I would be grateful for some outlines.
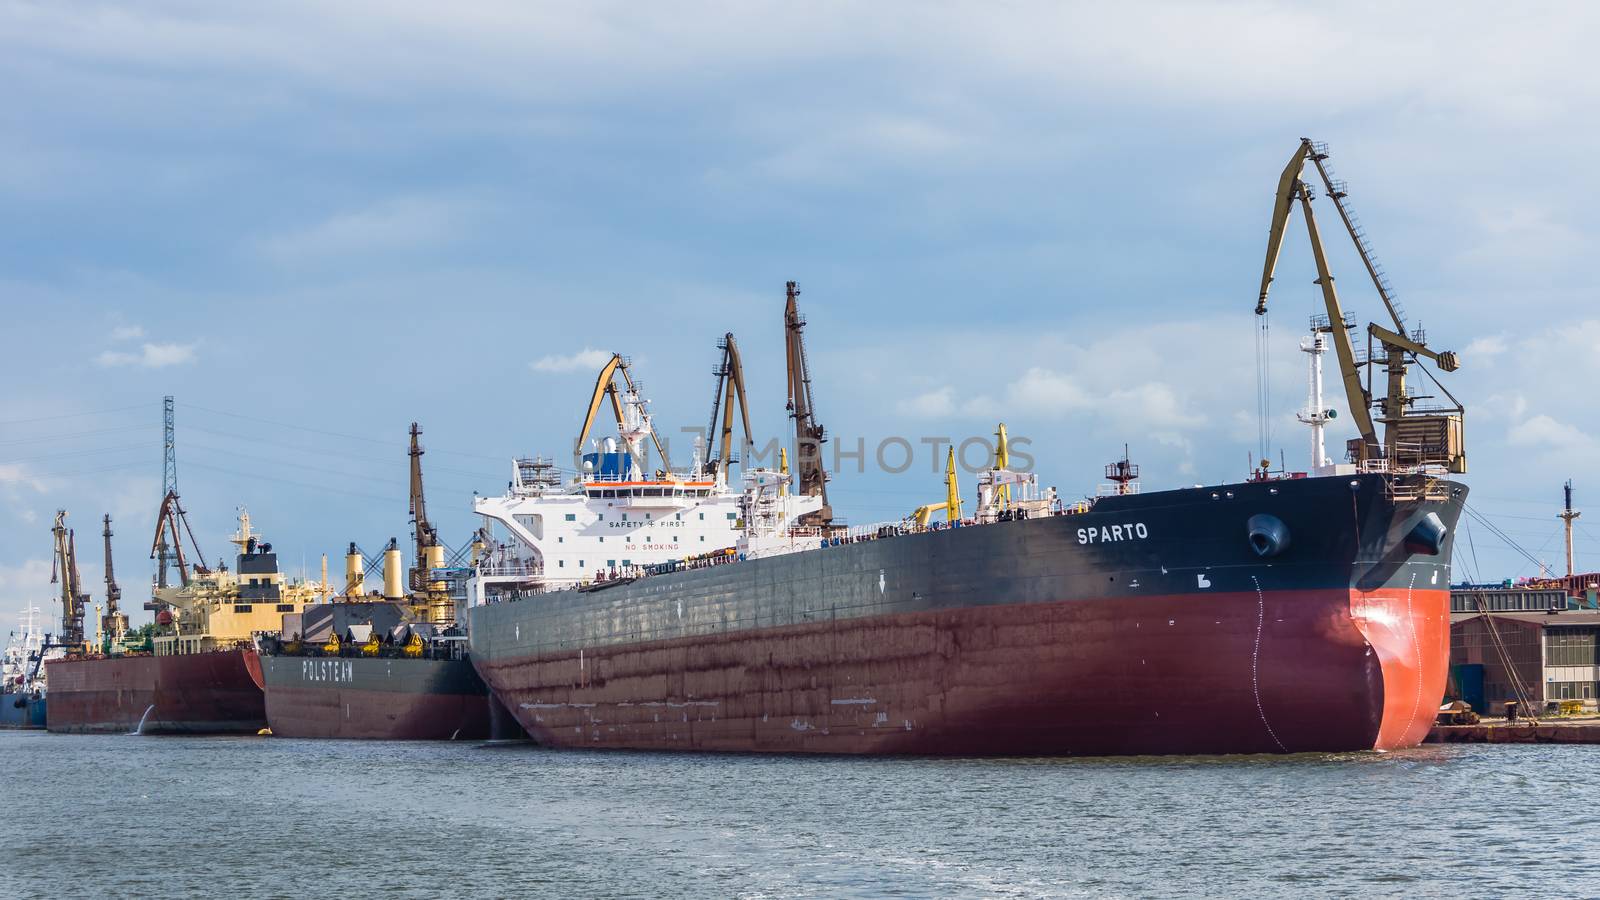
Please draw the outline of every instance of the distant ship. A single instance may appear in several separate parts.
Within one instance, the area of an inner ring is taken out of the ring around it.
[[[467,657],[465,634],[456,625],[458,613],[446,574],[445,548],[427,517],[422,482],[420,428],[413,422],[410,433],[411,510],[415,539],[415,561],[408,590],[402,578],[402,552],[394,540],[382,552],[382,592],[365,592],[365,558],[353,543],[346,556],[346,587],[341,598],[285,615],[281,632],[258,641],[268,724],[274,737],[410,740],[478,740],[496,736],[520,736],[520,730],[496,705]]]
[[[1421,355],[1454,369],[1455,356],[1429,350],[1417,333],[1370,327],[1379,351],[1358,362],[1319,245],[1317,253],[1329,314],[1312,328],[1336,349],[1358,432],[1341,464],[1321,453],[1320,368],[1313,403],[1316,457],[1307,472],[1272,471],[1265,462],[1245,481],[1141,493],[1138,468],[1126,456],[1106,467],[1103,489],[1076,503],[1039,491],[1035,475],[1008,469],[1003,448],[981,477],[975,515],[963,516],[951,469],[945,523],[927,524],[926,507],[905,522],[846,528],[830,515],[793,282],[785,315],[798,472],[750,467],[730,494],[726,465],[677,470],[648,462],[654,434],[637,391],[615,389],[604,371],[579,440],[582,468],[563,485],[514,486],[504,497],[478,499],[476,509],[497,536],[471,583],[470,656],[492,690],[536,742],[559,747],[876,754],[1013,755],[1268,753],[1394,749],[1420,743],[1434,719],[1448,664],[1448,602],[1453,534],[1468,490],[1447,475],[1465,470],[1460,409],[1415,409],[1404,373]],[[1284,220],[1297,198],[1311,214],[1299,168],[1326,155],[1307,140],[1284,174],[1258,312],[1263,310]],[[604,387],[616,406],[620,443],[584,444]],[[1387,391],[1374,395],[1372,362],[1387,376]]]
[[[46,727],[47,703],[47,687],[42,665],[47,655],[57,655],[62,651],[48,648],[49,636],[40,630],[38,619],[39,607],[29,607],[19,619],[20,631],[13,631],[0,657],[0,728],[29,729],[42,729]]]
[[[254,634],[279,629],[284,614],[301,610],[321,588],[306,582],[289,582],[279,570],[276,553],[253,532],[249,515],[241,510],[238,531],[231,540],[238,548],[235,568],[205,569],[196,550],[194,563],[177,554],[181,585],[156,587],[151,605],[156,611],[156,628],[148,652],[130,652],[108,641],[100,646],[83,644],[81,626],[75,635],[68,626],[68,656],[45,663],[50,686],[49,730],[57,732],[175,734],[254,734],[267,726]],[[158,521],[158,535],[170,537],[170,548],[181,549],[183,534],[190,533],[175,492],[166,495]],[[76,559],[71,557],[64,567],[75,575]]]

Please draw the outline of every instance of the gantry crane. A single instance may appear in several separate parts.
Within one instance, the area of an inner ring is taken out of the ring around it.
[[[66,527],[67,510],[58,510],[53,524],[54,554],[51,584],[60,584],[60,600],[62,607],[61,629],[59,638],[60,644],[71,650],[81,652],[85,643],[84,620],[90,597],[82,588],[75,548],[75,532]]]
[[[744,461],[749,459],[752,437],[741,362],[734,335],[730,332],[717,344],[722,355],[713,373],[716,379],[710,418],[706,432],[707,455],[703,465],[703,474],[727,479],[730,465],[736,459]],[[736,458],[733,453],[732,442],[734,422],[733,413],[735,401],[740,409],[744,438],[741,454]]]
[[[1297,202],[1303,211],[1327,314],[1326,328],[1334,346],[1351,416],[1360,435],[1349,443],[1348,456],[1354,463],[1397,470],[1430,467],[1457,473],[1466,472],[1462,406],[1428,370],[1422,369],[1452,405],[1427,409],[1414,408],[1420,398],[1407,391],[1407,367],[1425,357],[1447,373],[1460,367],[1455,353],[1430,349],[1421,328],[1409,332],[1384,275],[1363,232],[1344,201],[1347,195],[1344,183],[1331,177],[1326,145],[1304,138],[1279,177],[1256,313],[1266,315],[1268,294],[1290,216]],[[1332,200],[1394,325],[1394,330],[1371,322],[1367,328],[1369,347],[1365,359],[1359,359],[1348,333],[1355,323],[1342,309],[1312,208],[1313,192],[1302,176],[1307,161],[1314,165],[1328,198]],[[1388,381],[1383,397],[1373,400],[1371,368],[1380,358]],[[1385,426],[1381,442],[1370,410],[1378,408],[1377,422]]]
[[[797,492],[802,495],[822,497],[821,508],[798,519],[801,525],[827,527],[832,523],[833,515],[826,491],[827,474],[823,462],[822,445],[826,440],[824,427],[816,420],[808,362],[803,341],[803,329],[806,323],[796,307],[800,292],[795,281],[788,281],[785,320],[788,394],[787,408],[795,426],[795,467],[797,471]]]
[[[108,512],[103,518],[104,562],[104,571],[106,602],[101,618],[102,652],[110,653],[111,649],[122,643],[129,629],[129,620],[127,615],[120,610],[121,591],[115,579],[111,539],[113,535],[111,528],[111,518]]]

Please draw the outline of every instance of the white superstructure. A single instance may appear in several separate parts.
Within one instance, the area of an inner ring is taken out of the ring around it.
[[[65,654],[64,648],[53,647],[45,651],[46,636],[38,627],[39,607],[29,607],[19,617],[20,633],[14,630],[0,658],[0,679],[6,693],[42,695],[45,691],[44,670],[41,655],[46,659],[58,658]]]
[[[739,491],[727,485],[725,466],[707,473],[699,445],[688,472],[649,470],[647,440],[652,433],[645,402],[632,389],[623,394],[620,438],[593,442],[581,453],[579,472],[565,478],[549,459],[515,459],[509,488],[503,496],[476,498],[473,510],[483,518],[489,538],[475,568],[470,603],[479,604],[498,594],[556,590],[640,574],[649,567],[672,563],[697,564],[801,550],[820,542],[820,532],[794,527],[798,517],[821,507],[821,498],[792,495],[789,474],[763,469],[743,471]]]

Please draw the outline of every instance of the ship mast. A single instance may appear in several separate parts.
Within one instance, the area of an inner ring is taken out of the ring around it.
[[[1308,355],[1308,396],[1306,408],[1297,415],[1298,420],[1310,426],[1311,471],[1316,472],[1332,463],[1325,449],[1325,424],[1336,417],[1336,412],[1325,405],[1323,390],[1323,371],[1322,358],[1329,348],[1328,335],[1332,330],[1326,315],[1312,316],[1310,328],[1312,333],[1300,341],[1300,349]],[[1350,327],[1348,319],[1343,327]]]
[[[803,329],[806,323],[796,307],[800,292],[795,281],[788,281],[787,287],[785,318],[788,394],[787,408],[795,424],[795,461],[798,478],[798,493],[822,498],[821,508],[800,517],[799,524],[825,527],[831,524],[833,517],[826,490],[827,474],[824,467],[821,447],[826,440],[824,427],[816,421],[808,363],[803,341]]]
[[[1574,559],[1573,526],[1575,520],[1580,517],[1581,513],[1573,508],[1573,488],[1570,478],[1564,485],[1564,510],[1558,514],[1558,518],[1564,520],[1566,560],[1566,574],[1569,578],[1574,575]]]

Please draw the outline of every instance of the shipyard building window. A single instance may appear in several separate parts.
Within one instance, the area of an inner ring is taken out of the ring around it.
[[[1597,635],[1600,629],[1589,627],[1552,629],[1546,631],[1548,658],[1547,666],[1587,666],[1600,665],[1600,652],[1597,652]]]

